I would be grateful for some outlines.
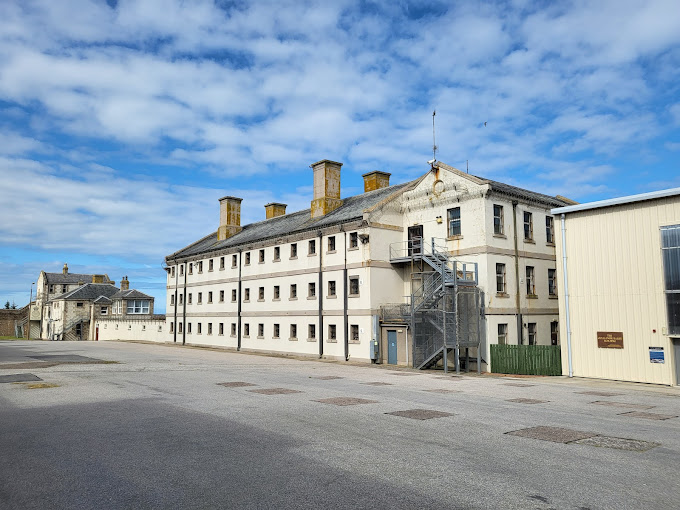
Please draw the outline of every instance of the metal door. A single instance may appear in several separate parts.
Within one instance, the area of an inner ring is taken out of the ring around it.
[[[397,364],[397,334],[396,330],[388,330],[388,364]]]
[[[418,225],[414,226],[408,227],[408,256],[416,255],[420,254],[422,251],[423,229],[423,225]]]

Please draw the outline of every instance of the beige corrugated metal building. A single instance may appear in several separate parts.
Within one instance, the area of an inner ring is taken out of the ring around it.
[[[557,233],[556,239],[559,291],[560,330],[564,333],[562,345],[563,373],[571,373],[575,376],[674,385],[680,384],[680,188],[554,209]]]

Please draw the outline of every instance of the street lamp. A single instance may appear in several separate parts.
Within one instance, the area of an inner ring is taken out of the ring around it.
[[[32,293],[32,289],[34,284],[35,286],[35,282],[32,282],[31,285],[30,290],[30,294],[28,307],[27,336],[27,340],[30,340],[30,332],[31,322],[30,324],[31,317],[31,313]]]

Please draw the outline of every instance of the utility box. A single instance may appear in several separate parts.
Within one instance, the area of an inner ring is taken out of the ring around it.
[[[378,361],[379,359],[379,344],[378,340],[371,340],[370,345],[370,358],[374,363]]]

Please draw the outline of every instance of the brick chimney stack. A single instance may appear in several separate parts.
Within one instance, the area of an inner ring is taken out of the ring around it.
[[[124,276],[121,280],[120,289],[121,291],[125,291],[129,290],[129,281],[127,276]]]
[[[386,172],[378,171],[374,171],[361,175],[364,179],[364,192],[372,191],[390,186],[389,181],[391,174]]]
[[[311,217],[316,218],[321,217],[341,206],[343,201],[340,198],[340,174],[342,163],[326,160],[322,160],[311,165],[313,170],[314,192],[313,199],[311,203]]]
[[[62,273],[65,275],[68,274],[68,267],[66,263],[65,263],[63,267]]]
[[[227,196],[220,199],[220,225],[218,229],[217,237],[220,242],[236,234],[242,230],[240,224],[241,206],[242,198]]]
[[[270,203],[265,205],[266,215],[266,219],[268,219],[284,215],[286,214],[286,210],[287,204],[279,203]]]

